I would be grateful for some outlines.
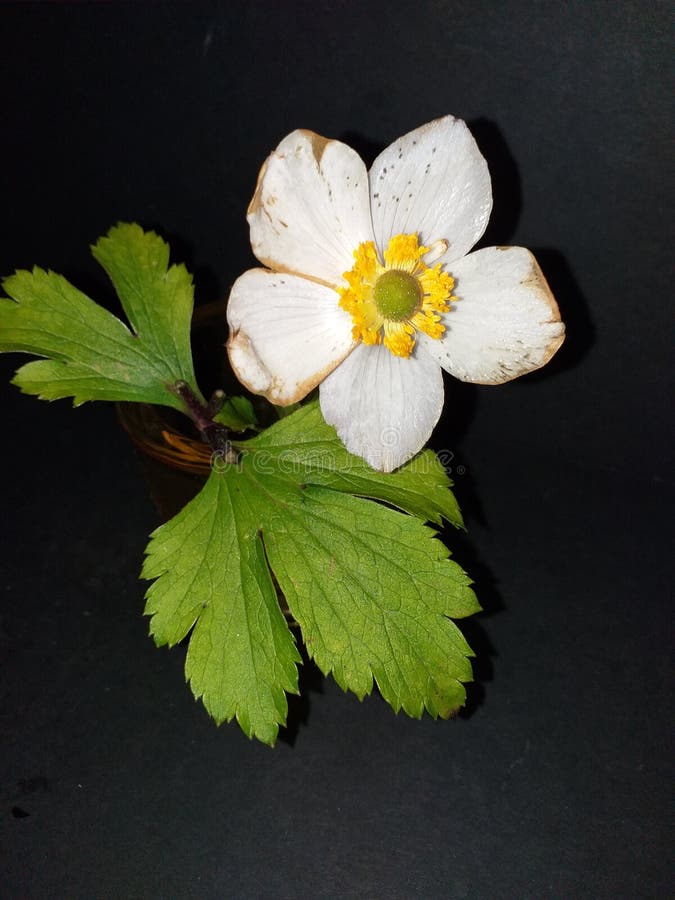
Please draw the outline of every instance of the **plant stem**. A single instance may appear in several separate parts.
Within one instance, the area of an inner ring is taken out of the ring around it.
[[[214,417],[222,407],[226,397],[222,390],[215,390],[207,406],[202,404],[188,384],[184,381],[177,381],[174,387],[176,392],[184,402],[187,408],[186,412],[192,420],[199,431],[204,442],[209,444],[215,451],[222,455],[226,462],[236,462],[237,454],[230,442],[228,428],[214,421]]]

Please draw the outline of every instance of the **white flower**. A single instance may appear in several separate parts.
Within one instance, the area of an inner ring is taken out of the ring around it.
[[[485,384],[503,383],[546,364],[564,340],[564,330],[555,301],[533,256],[524,247],[488,248],[468,253],[484,231],[493,205],[488,167],[465,123],[448,115],[408,133],[379,154],[369,172],[352,148],[301,129],[288,135],[264,163],[248,213],[253,252],[266,267],[246,271],[233,286],[228,307],[229,357],[237,376],[250,390],[281,406],[295,403],[319,385],[322,416],[334,426],[348,450],[366,459],[374,468],[390,472],[423,448],[440,416],[443,402],[442,368],[461,380]]]

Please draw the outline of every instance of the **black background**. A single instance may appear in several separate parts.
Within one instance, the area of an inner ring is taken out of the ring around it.
[[[244,215],[262,160],[288,131],[302,126],[355,145],[367,161],[400,134],[448,111],[468,121],[491,168],[496,209],[483,244],[521,244],[535,250],[559,302],[570,336],[553,362],[541,372],[499,389],[446,383],[446,408],[432,445],[453,452],[458,497],[467,514],[468,538],[446,537],[474,578],[486,612],[464,628],[479,655],[468,711],[450,723],[398,718],[377,696],[360,702],[308,671],[304,703],[294,710],[292,726],[274,750],[248,741],[234,725],[215,728],[182,681],[183,650],[156,650],[147,636],[139,569],[146,536],[158,522],[136,460],[109,407],[39,403],[6,384],[20,358],[0,359],[3,432],[1,800],[0,878],[5,897],[656,897],[670,894],[669,790],[669,518],[672,508],[669,354],[673,303],[669,227],[673,182],[665,159],[672,139],[672,22],[666,2],[316,2],[307,3],[25,4],[0,6],[1,205],[0,273],[36,264],[55,269],[108,305],[115,301],[86,248],[115,222],[134,220],[160,231],[195,274],[198,304],[223,296],[236,275],[253,264]]]

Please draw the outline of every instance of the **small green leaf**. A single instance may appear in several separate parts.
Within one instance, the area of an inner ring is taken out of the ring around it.
[[[464,682],[471,681],[470,649],[453,620],[479,610],[470,582],[431,528],[416,518],[438,518],[454,506],[440,496],[450,488],[436,474],[428,491],[415,467],[400,477],[375,472],[343,450],[315,409],[297,411],[252,440],[240,443],[240,462],[213,471],[203,491],[180,514],[153,534],[142,575],[157,580],[149,589],[146,612],[152,616],[151,631],[158,644],[175,644],[193,628],[185,669],[192,688],[218,722],[236,716],[245,732],[271,744],[287,712],[282,692],[298,689],[294,667],[299,658],[278,605],[270,569],[284,594],[308,650],[324,673],[332,673],[341,686],[363,698],[376,684],[395,710],[419,717],[425,709],[433,716],[448,716],[465,702]],[[305,452],[318,447],[337,453],[339,472]],[[375,497],[415,511],[414,517],[367,498]],[[294,458],[281,453],[303,447]]]
[[[248,398],[241,396],[228,397],[223,406],[214,418],[216,422],[234,431],[245,431],[251,429],[257,429],[258,425],[258,421],[252,403]]]
[[[139,401],[166,405],[183,410],[184,405],[171,388],[179,379],[187,382],[197,393],[190,349],[190,323],[193,300],[192,279],[183,266],[169,266],[169,247],[158,236],[135,225],[122,224],[115,227],[91,249],[111,277],[133,330],[55,273],[36,268],[32,272],[19,271],[2,282],[9,299],[0,297],[0,351],[23,351],[47,358],[25,364],[12,379],[23,391],[50,400],[72,396],[76,405],[89,400]]]

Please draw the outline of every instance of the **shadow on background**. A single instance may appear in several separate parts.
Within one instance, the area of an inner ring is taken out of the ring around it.
[[[564,343],[549,363],[543,368],[529,375],[524,381],[539,380],[576,367],[588,354],[596,339],[596,329],[591,317],[588,304],[580,289],[569,264],[565,258],[558,250],[550,248],[530,248],[538,261],[559,307],[561,316],[566,326],[566,335]]]
[[[310,659],[297,626],[293,630],[296,636],[297,646],[302,658],[302,663],[299,667],[298,694],[287,694],[288,710],[286,725],[279,730],[279,740],[291,746],[295,745],[301,727],[307,725],[310,717],[312,700],[311,694],[323,694],[326,677],[321,672],[316,664]]]
[[[483,623],[506,608],[498,589],[496,577],[479,553],[469,531],[465,532],[446,525],[438,535],[450,551],[452,558],[471,578],[482,612],[465,619],[456,622],[475,654],[472,664],[475,681],[466,685],[467,695],[466,705],[460,710],[460,717],[470,717],[485,701],[487,683],[493,681],[494,671],[493,661],[499,654],[489,638]],[[456,455],[447,471],[453,483],[453,489],[468,528],[474,522],[478,522],[483,528],[490,529],[480,501],[478,490],[470,470],[462,461],[461,455]]]
[[[488,165],[492,183],[493,206],[489,222],[483,236],[475,247],[498,246],[508,244],[516,230],[522,209],[521,178],[515,161],[498,127],[493,123],[483,118],[467,123]]]
[[[357,152],[364,162],[368,170],[377,156],[385,149],[387,145],[373,140],[365,136],[359,132],[351,131],[346,131],[337,139],[353,148]]]

